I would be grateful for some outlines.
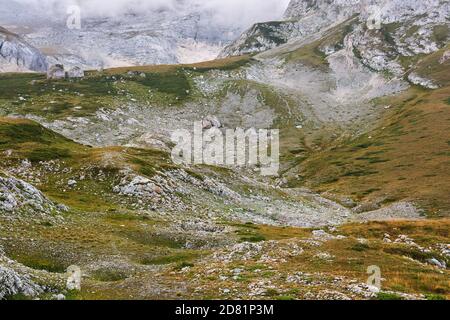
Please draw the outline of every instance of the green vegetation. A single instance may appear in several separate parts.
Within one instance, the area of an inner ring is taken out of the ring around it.
[[[437,42],[440,45],[446,45],[450,37],[450,27],[447,25],[438,25],[440,26],[435,26],[433,29],[433,40]]]
[[[251,58],[247,56],[242,56],[188,65],[149,66],[122,68],[87,72],[85,78],[73,80],[47,80],[43,74],[0,74],[0,103],[2,107],[0,115],[13,113],[21,115],[32,114],[52,121],[69,117],[86,117],[94,115],[98,110],[103,109],[109,110],[133,102],[143,105],[154,105],[175,106],[189,99],[193,99],[197,93],[193,85],[193,78],[214,70],[231,71],[239,68],[251,62]]]
[[[429,259],[433,258],[433,253],[425,253],[420,251],[420,250],[404,246],[398,246],[394,247],[386,248],[385,251],[387,253],[396,255],[409,257],[415,260],[420,261],[424,263]]]
[[[362,243],[358,242],[358,243],[352,246],[351,249],[355,251],[362,252],[370,249],[370,246],[368,244],[364,243]]]
[[[141,76],[135,81],[139,83],[154,90],[158,90],[159,92],[164,93],[175,96],[179,99],[186,99],[189,95],[191,88],[190,84],[185,74],[181,71],[177,71],[173,73],[144,73],[145,77]]]
[[[190,252],[186,251],[181,253],[169,255],[161,256],[157,257],[145,258],[140,261],[141,264],[148,265],[163,265],[176,263],[180,263],[180,265],[184,265],[184,267],[192,265],[188,262],[197,258],[199,254],[196,252]]]
[[[261,37],[272,43],[273,43],[277,46],[281,45],[287,42],[288,39],[282,38],[278,35],[276,30],[278,30],[285,24],[289,24],[289,22],[279,21],[274,21],[270,22],[258,23],[254,25],[253,29],[255,33],[253,36],[248,38],[245,46],[249,48],[260,48],[262,45],[258,40],[259,37]]]
[[[128,276],[125,272],[119,270],[103,269],[99,269],[95,271],[90,275],[94,278],[94,279],[103,282],[114,282],[123,280],[129,277]]]
[[[402,297],[396,294],[392,293],[380,292],[377,296],[377,300],[405,300]]]
[[[377,264],[382,268],[386,291],[425,294],[428,299],[446,299],[450,291],[447,270],[437,270],[426,262],[432,257],[444,259],[437,248],[426,254],[412,246],[383,242],[384,233],[389,233],[393,239],[404,233],[425,248],[449,242],[449,220],[397,221],[346,224],[329,233],[346,235],[343,239],[331,240],[315,245],[310,229],[228,222],[226,216],[236,205],[225,202],[211,208],[201,188],[192,197],[177,190],[172,192],[182,200],[203,197],[205,206],[188,206],[180,213],[200,219],[215,210],[221,214],[224,231],[182,232],[181,220],[170,208],[155,213],[150,205],[141,210],[136,202],[146,200],[123,196],[112,190],[122,181],[124,169],[150,178],[176,168],[167,153],[155,150],[119,147],[95,148],[78,144],[29,120],[0,118],[0,153],[5,155],[0,172],[19,167],[24,159],[32,161],[31,178],[25,173],[20,177],[31,182],[53,201],[70,206],[69,211],[50,221],[0,218],[9,227],[0,229],[6,255],[42,274],[61,280],[68,265],[76,263],[87,267],[82,292],[67,294],[68,299],[138,298],[214,298],[223,297],[221,288],[236,288],[243,293],[256,281],[267,280],[278,287],[266,290],[266,297],[283,300],[301,298],[304,293],[299,283],[306,283],[311,293],[323,293],[335,278],[354,279],[362,283],[367,279],[367,265]],[[390,105],[378,123],[373,123],[370,133],[354,136],[350,134],[337,138],[338,125],[331,124],[323,130],[298,118],[293,118],[291,112],[300,105],[293,97],[270,86],[249,80],[229,80],[214,98],[219,100],[232,93],[243,99],[250,92],[277,116],[273,125],[281,128],[283,172],[287,173],[290,187],[308,187],[318,192],[350,196],[357,201],[382,206],[404,199],[414,199],[429,217],[445,216],[450,204],[448,196],[450,142],[448,73],[439,61],[441,52],[423,58],[417,65],[417,72],[428,76],[444,87],[431,91],[414,87],[406,92],[372,101],[380,108]],[[195,87],[196,77],[212,76],[208,72],[237,70],[253,61],[247,56],[189,65],[132,67],[89,72],[83,80],[48,81],[40,74],[0,75],[0,102],[3,114],[32,115],[47,121],[93,115],[101,108],[113,109],[130,101],[145,107],[181,108],[181,104],[202,97]],[[296,61],[325,71],[327,63],[323,48],[342,49],[344,37],[353,29],[352,19],[325,34],[323,39],[283,55],[287,62]],[[225,250],[240,242],[252,242],[271,249],[242,260],[221,259],[220,254],[241,254]],[[203,167],[186,170],[190,176],[205,182],[205,173],[218,176],[222,180],[238,180],[227,169]],[[285,41],[272,33],[270,27],[279,25],[274,22],[259,28],[264,35],[276,43]],[[278,200],[301,198],[277,188],[263,193],[276,195]],[[235,188],[255,196],[258,185],[242,183]],[[91,266],[99,261],[124,263],[126,269],[114,265],[93,270]],[[388,43],[397,26],[388,24],[382,32]],[[402,299],[398,294],[382,292],[377,296],[379,300]],[[157,289],[143,293],[143,283],[150,283]],[[288,281],[287,277],[300,274],[301,282]],[[443,39],[444,30],[435,30],[435,39]],[[55,166],[49,170],[43,161],[55,160]],[[311,128],[317,131],[311,138],[304,131]],[[68,187],[68,179],[77,179],[76,186]],[[260,208],[238,208],[237,210],[253,210],[256,216]],[[329,254],[330,259],[317,258],[324,253]],[[57,280],[48,287],[60,288]],[[313,279],[313,274],[320,275],[320,282]],[[302,122],[302,130],[295,127]],[[402,64],[414,61],[405,59]]]
[[[185,242],[181,239],[176,239],[168,235],[161,234],[161,235],[150,233],[143,231],[139,230],[133,231],[127,231],[122,232],[127,238],[140,244],[151,246],[164,247],[175,249],[179,249],[182,248]]]
[[[306,185],[322,192],[329,190],[344,195],[351,195],[355,201],[383,201],[388,193],[391,202],[407,198],[413,196],[421,206],[426,209],[428,216],[444,215],[449,212],[450,204],[448,196],[448,183],[443,181],[450,181],[449,173],[447,169],[448,157],[448,143],[450,136],[449,110],[446,100],[449,94],[448,87],[432,91],[426,91],[414,88],[395,97],[386,97],[376,102],[380,105],[391,105],[391,107],[374,130],[357,138],[352,138],[338,141],[322,150],[307,153],[307,157],[298,165],[300,177],[293,176],[288,182],[291,187]]]
[[[434,301],[443,301],[447,299],[444,296],[435,294],[427,294],[425,295],[427,300]]]
[[[50,272],[60,273],[64,273],[69,265],[69,264],[60,262],[50,257],[44,253],[41,252],[31,253],[32,254],[24,253],[12,253],[10,256],[15,260],[30,268],[37,270],[44,270]]]
[[[385,40],[387,44],[394,46],[396,45],[394,38],[392,35],[397,29],[398,29],[399,25],[398,23],[390,23],[392,24],[383,25],[381,29],[384,39]]]
[[[25,158],[33,162],[37,162],[58,159],[67,159],[72,157],[74,152],[78,152],[78,157],[82,157],[89,148],[78,145],[72,141],[43,127],[36,123],[26,120],[6,118],[0,118],[0,153],[9,150],[13,151],[12,157],[21,159]]]

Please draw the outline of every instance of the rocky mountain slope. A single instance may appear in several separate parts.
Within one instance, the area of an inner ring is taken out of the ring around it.
[[[449,20],[450,2],[445,0],[441,1],[356,1],[347,1],[291,1],[285,15],[286,20],[273,22],[261,23],[254,26],[246,32],[235,42],[222,51],[221,57],[261,52],[286,44],[284,49],[288,50],[296,47],[296,41],[302,41],[306,38],[320,38],[322,34],[345,22],[346,28],[341,40],[336,43],[324,43],[318,49],[322,55],[328,56],[345,48],[347,52],[352,53],[365,65],[374,70],[398,77],[409,73],[409,80],[415,84],[419,84],[430,87],[436,86],[408,71],[413,58],[420,55],[433,53],[445,46],[448,41],[450,34]]]
[[[0,72],[29,71],[35,71],[42,72],[47,70],[48,64],[45,56],[37,49],[22,39],[17,35],[1,27],[0,28]]]

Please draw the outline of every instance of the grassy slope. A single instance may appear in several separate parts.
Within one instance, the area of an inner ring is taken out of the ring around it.
[[[301,242],[311,237],[311,230],[291,228],[278,228],[254,226],[241,226],[243,230],[253,229],[268,240],[276,239],[280,248],[265,253],[276,258],[272,261],[263,263],[259,260],[261,255],[243,261],[221,262],[206,260],[196,263],[189,271],[172,273],[166,275],[173,281],[189,284],[189,291],[181,297],[206,297],[214,299],[229,299],[235,297],[246,299],[252,298],[248,293],[250,287],[259,282],[273,285],[274,289],[264,288],[262,296],[268,299],[303,299],[308,297],[307,292],[316,294],[324,290],[332,290],[336,277],[356,279],[365,284],[367,278],[367,266],[378,265],[382,272],[384,291],[389,291],[425,294],[428,299],[449,298],[450,289],[448,279],[448,271],[441,271],[421,263],[435,253],[426,254],[402,244],[387,244],[382,241],[384,234],[389,233],[394,240],[400,233],[414,238],[419,245],[426,246],[448,240],[449,220],[428,220],[420,222],[403,221],[377,222],[366,224],[353,224],[340,227],[337,233],[348,237],[342,240],[332,240],[319,247]],[[302,254],[283,255],[286,243],[296,243],[305,250]],[[309,280],[299,283],[286,281],[287,275],[302,274]],[[237,278],[230,277],[221,280],[220,275],[232,275],[235,268],[243,270]],[[332,258],[328,260],[318,259],[316,254],[327,252]],[[396,294],[380,294],[379,299],[388,298],[401,299]],[[233,293],[223,293],[222,288],[230,288]],[[364,245],[358,239],[365,239]],[[196,288],[201,288],[200,293]],[[221,270],[216,272],[210,270]]]
[[[118,172],[124,168],[131,168],[137,172],[150,177],[159,170],[163,171],[175,167],[170,164],[169,155],[159,151],[117,147],[105,148],[93,148],[78,144],[58,134],[53,132],[30,120],[11,118],[0,118],[0,154],[5,155],[0,166],[6,170],[20,165],[21,161],[28,159],[35,168],[43,171],[37,187],[56,200],[64,203],[76,209],[92,211],[105,210],[116,207],[109,198],[113,198],[112,187],[119,177]],[[77,189],[67,188],[67,181],[78,176],[88,176],[85,180],[79,182]],[[46,172],[42,162],[53,161],[58,164],[59,169],[55,172],[50,171]],[[104,181],[94,178],[101,172],[106,176]],[[8,157],[5,152],[12,152]]]
[[[427,90],[415,87],[396,96],[382,98],[375,102],[380,108],[389,107],[376,129],[362,136],[344,141],[313,154],[298,166],[298,177],[291,177],[290,186],[305,184],[319,191],[329,191],[345,195],[351,195],[358,201],[380,201],[385,204],[404,199],[417,200],[430,216],[448,216],[450,212],[450,103],[450,61],[440,64],[439,60],[445,49],[434,54],[426,57],[418,62],[414,71],[425,77],[429,78],[442,87],[437,90]]]
[[[151,103],[158,105],[175,105],[197,98],[198,94],[193,87],[193,78],[211,70],[221,70],[230,71],[238,68],[250,62],[252,58],[245,56],[212,61],[189,65],[165,65],[109,69],[101,72],[97,71],[87,72],[87,76],[80,80],[75,79],[69,80],[47,81],[43,74],[0,74],[0,81],[0,115],[16,114],[23,115],[32,114],[52,121],[69,117],[84,117],[92,115],[101,108],[110,109],[129,103],[134,100],[144,105]]]

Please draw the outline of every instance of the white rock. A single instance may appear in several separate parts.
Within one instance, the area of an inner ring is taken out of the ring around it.
[[[64,66],[60,64],[57,64],[50,67],[47,72],[47,78],[50,79],[56,80],[60,79],[64,79],[66,76],[65,69],[64,71]]]

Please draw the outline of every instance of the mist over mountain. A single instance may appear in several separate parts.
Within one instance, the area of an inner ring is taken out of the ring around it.
[[[28,23],[47,21],[49,18],[55,21],[60,20],[61,16],[65,16],[69,6],[74,5],[80,6],[84,18],[116,17],[131,14],[154,14],[163,11],[175,13],[179,15],[185,15],[196,13],[203,15],[208,15],[212,22],[223,26],[245,28],[256,22],[277,19],[282,16],[289,2],[288,0],[268,0],[264,1],[248,0],[241,1],[237,0],[211,0],[207,1],[195,0],[113,0],[94,0],[90,1],[82,0],[12,0],[1,0],[2,6],[0,16],[3,21],[10,22],[17,17],[28,20]]]
[[[103,0],[84,1],[66,0],[59,1],[53,0],[17,0],[11,1],[1,0],[0,20],[3,27],[22,36],[25,40],[48,56],[50,64],[60,63],[69,66],[76,66],[86,69],[93,69],[129,65],[190,63],[214,59],[223,47],[231,42],[244,30],[257,21],[277,19],[282,16],[288,4],[288,0],[278,1],[273,0],[260,2],[253,0],[239,1],[235,0],[227,1],[174,0],[170,1],[152,0],[136,0],[132,1],[118,0],[107,1]],[[73,5],[79,6],[81,17],[81,29],[75,30],[67,28],[68,10]]]

